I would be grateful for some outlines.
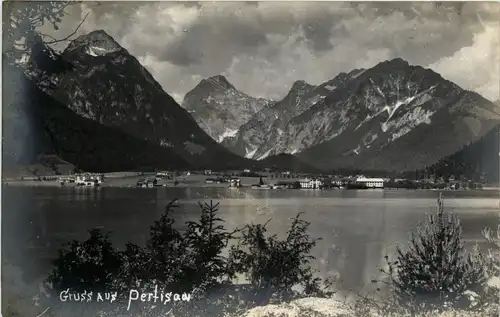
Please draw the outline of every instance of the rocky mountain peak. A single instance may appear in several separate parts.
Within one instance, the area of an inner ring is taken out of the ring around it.
[[[233,137],[236,133],[241,125],[245,123],[254,115],[271,102],[264,99],[251,97],[235,88],[223,75],[216,75],[203,80],[192,90],[185,95],[182,105],[193,117],[201,128],[216,141],[220,142],[229,137]]]
[[[197,88],[203,88],[219,90],[224,90],[235,89],[235,87],[229,82],[225,76],[221,75],[215,75],[217,76],[212,76],[206,79],[203,79],[199,84]]]
[[[291,88],[289,94],[292,93],[299,91],[307,91],[315,88],[316,87],[310,84],[309,84],[303,80],[298,80],[293,83]]]
[[[114,52],[119,51],[123,49],[113,38],[103,30],[96,30],[86,34],[80,36],[71,42],[66,49],[65,53],[79,50],[83,49],[86,54],[94,56],[102,56]]]
[[[398,68],[410,67],[410,63],[403,59],[398,57],[399,58],[396,58],[379,63],[378,65],[385,65],[389,67]]]
[[[405,60],[401,58],[394,58],[394,59],[382,62],[376,65],[372,68],[367,71],[370,75],[377,74],[382,77],[387,76],[393,76],[394,74],[401,75],[407,75],[409,80],[415,81],[420,81],[420,79],[425,77],[427,81],[435,81],[433,82],[445,81],[450,84],[452,84],[442,78],[440,74],[437,73],[430,69],[415,65],[411,65],[410,63]]]

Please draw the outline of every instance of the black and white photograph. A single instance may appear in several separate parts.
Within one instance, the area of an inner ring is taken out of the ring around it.
[[[500,2],[491,2],[187,1],[13,1],[2,1],[1,312],[2,317],[500,317]]]

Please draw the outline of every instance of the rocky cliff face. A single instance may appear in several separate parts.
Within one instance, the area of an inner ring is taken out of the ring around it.
[[[94,31],[73,41],[62,54],[64,60],[73,64],[74,69],[57,78],[57,88],[51,92],[52,96],[69,107],[74,113],[93,122],[122,131],[137,139],[171,150],[192,164],[215,168],[222,163],[226,166],[243,166],[249,162],[227,150],[216,142],[199,127],[191,115],[176,103],[172,97],[165,93],[160,85],[143,66],[111,37],[103,31]]]
[[[182,105],[195,119],[199,126],[217,142],[221,142],[228,137],[233,137],[240,127],[250,119],[254,115],[262,109],[269,106],[272,102],[265,99],[251,97],[238,90],[231,84],[227,80],[224,76],[219,75],[202,80],[195,88],[186,94]]]
[[[418,66],[411,66],[400,58],[382,63],[350,80],[339,90],[334,91],[324,100],[291,121],[287,128],[289,140],[284,140],[274,148],[277,152],[299,150],[301,159],[309,160],[324,168],[339,167],[355,167],[367,169],[402,170],[411,170],[433,164],[443,157],[454,153],[467,144],[477,141],[500,122],[500,114],[492,103],[475,93],[464,90],[432,71]]]
[[[328,89],[322,86],[317,87],[309,84],[303,81],[297,81],[293,85],[290,91],[284,99],[269,107],[267,107],[256,113],[248,122],[241,126],[237,133],[233,136],[224,140],[223,144],[236,153],[245,157],[255,159],[264,159],[270,155],[273,144],[279,140],[283,135],[284,129],[289,120],[303,112],[327,95]]]

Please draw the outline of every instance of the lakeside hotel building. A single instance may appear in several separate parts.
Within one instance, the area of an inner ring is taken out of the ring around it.
[[[384,179],[380,178],[373,178],[359,177],[356,179],[356,183],[365,185],[369,188],[384,188]]]

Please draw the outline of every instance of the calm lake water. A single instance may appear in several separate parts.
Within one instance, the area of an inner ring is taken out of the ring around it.
[[[220,188],[159,188],[155,189],[115,188],[88,189],[5,187],[2,191],[2,259],[21,269],[25,282],[30,283],[44,277],[50,269],[50,260],[64,243],[72,239],[85,239],[89,228],[100,227],[111,232],[112,241],[119,247],[130,241],[141,245],[147,237],[149,226],[159,217],[168,201],[179,197],[180,208],[175,215],[181,229],[183,221],[194,219],[199,215],[198,201],[213,199],[220,203],[220,217],[226,221],[226,228],[231,229],[251,223],[263,223],[270,219],[269,232],[283,236],[288,230],[292,217],[303,211],[303,218],[311,223],[309,232],[313,238],[321,238],[313,252],[316,259],[312,265],[324,276],[335,275],[340,276],[339,290],[360,290],[372,279],[378,277],[378,269],[383,263],[383,255],[392,253],[396,244],[405,245],[411,232],[428,213],[435,211],[437,192],[396,190],[374,191],[355,191],[347,190],[325,191],[303,190],[272,191],[247,189],[239,190]],[[499,222],[499,205],[498,192],[448,192],[444,193],[446,209],[458,214],[462,222],[463,234],[468,246],[482,242],[480,230],[486,226],[495,228]]]

